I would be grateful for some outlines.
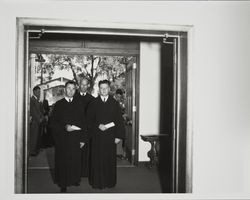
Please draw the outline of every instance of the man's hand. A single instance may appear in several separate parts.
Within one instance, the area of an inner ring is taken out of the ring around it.
[[[66,131],[71,132],[75,130],[71,127],[72,126],[67,124],[65,127]]]
[[[105,125],[101,124],[100,123],[99,128],[100,130],[105,131],[107,129]]]
[[[80,142],[80,148],[82,148],[85,144],[86,143]]]
[[[116,138],[115,139],[115,144],[118,144],[121,140],[122,139]]]

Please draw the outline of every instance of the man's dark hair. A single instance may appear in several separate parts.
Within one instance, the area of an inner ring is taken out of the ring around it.
[[[40,88],[39,86],[35,86],[33,89],[33,92],[41,89]]]
[[[100,82],[99,80],[98,86],[100,87],[101,84],[108,84],[109,87],[110,85],[111,84],[109,80],[101,80]]]
[[[121,95],[123,95],[123,90],[121,89],[117,89],[115,93]]]
[[[75,87],[76,85],[75,81],[71,80],[67,81],[65,84],[65,88],[68,86],[66,85],[73,84]]]

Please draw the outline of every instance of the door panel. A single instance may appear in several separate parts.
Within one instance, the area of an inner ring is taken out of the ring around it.
[[[159,171],[162,190],[165,193],[174,192],[175,188],[175,152],[175,143],[176,133],[175,129],[176,121],[176,103],[175,105],[176,97],[176,41],[173,39],[168,39],[168,42],[162,43],[161,50],[161,76],[160,111],[160,134],[168,136],[166,137],[160,137],[159,146]]]
[[[129,161],[133,164],[134,164],[135,152],[135,106],[135,87],[136,79],[135,81],[136,66],[135,59],[131,59],[133,60],[129,62],[126,67],[126,79],[125,77],[126,82],[125,86],[126,90],[126,104],[125,102],[126,109],[125,113],[126,119],[126,138],[125,143],[126,155]]]

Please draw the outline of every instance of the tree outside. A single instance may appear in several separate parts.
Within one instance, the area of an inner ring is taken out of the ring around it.
[[[111,83],[111,93],[115,93],[116,89],[121,88],[125,93],[125,81],[126,67],[129,62],[135,61],[135,57],[131,56],[109,56],[87,55],[72,55],[50,54],[37,54],[37,61],[42,60],[44,62],[36,62],[35,69],[35,75],[36,85],[42,85],[57,79],[62,78],[70,80],[75,80],[78,85],[81,77],[86,77],[90,80],[90,85],[89,92],[94,96],[98,96],[98,82],[101,80],[108,79]],[[47,86],[46,90],[50,89],[51,86]]]

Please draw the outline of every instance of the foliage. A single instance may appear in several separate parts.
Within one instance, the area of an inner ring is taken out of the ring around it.
[[[113,84],[113,89],[124,87],[125,81],[126,66],[130,61],[134,61],[135,58],[131,56],[103,56],[87,55],[89,56],[83,55],[70,55],[48,54],[41,54],[45,58],[45,62],[37,66],[37,72],[35,73],[41,74],[40,79],[44,79],[40,82],[45,82],[53,79],[53,74],[54,76],[56,70],[64,70],[71,71],[75,81],[79,84],[79,79],[82,77],[87,77],[90,81],[90,90],[92,90],[94,86],[98,81],[102,79],[106,79],[110,80]]]

